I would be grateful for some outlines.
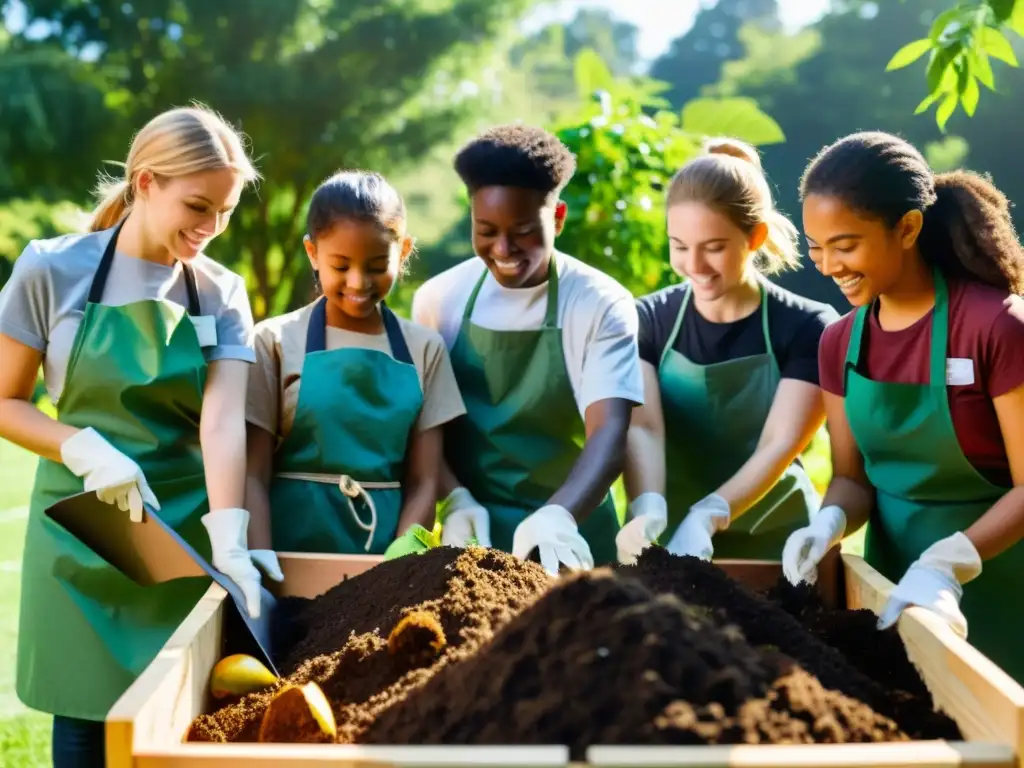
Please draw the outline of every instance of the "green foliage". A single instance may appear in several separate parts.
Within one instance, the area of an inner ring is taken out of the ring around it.
[[[89,46],[99,54],[90,69],[103,79],[107,111],[103,136],[111,139],[99,149],[90,133],[78,151],[97,167],[103,159],[123,160],[133,132],[146,120],[163,109],[196,101],[210,105],[247,132],[264,181],[246,194],[227,231],[213,245],[209,254],[241,272],[247,279],[256,317],[287,311],[308,299],[311,278],[301,244],[306,203],[317,183],[341,167],[369,167],[393,177],[411,167],[432,148],[451,139],[466,121],[486,110],[497,42],[533,0],[386,0],[132,0],[24,0],[28,19],[56,22],[54,43],[71,52]]]
[[[694,99],[679,113],[667,109],[659,96],[666,84],[643,79],[614,78],[592,52],[582,51],[576,61],[577,82],[581,92],[592,97],[582,108],[553,126],[556,133],[577,157],[577,172],[561,196],[568,206],[568,220],[558,243],[559,248],[614,277],[635,294],[643,294],[675,279],[668,262],[664,216],[665,194],[673,174],[700,150],[702,142],[709,136],[726,134],[758,145],[784,140],[779,126],[749,99]]]
[[[80,228],[79,213],[78,207],[66,202],[53,204],[37,199],[12,199],[0,204],[0,285],[3,285],[10,276],[15,259],[20,255],[30,240],[47,238],[74,231]]]
[[[921,114],[936,105],[935,120],[940,129],[944,131],[949,119],[960,105],[968,116],[974,116],[980,100],[981,86],[996,91],[991,59],[995,59],[1013,67],[1019,66],[1016,55],[1004,29],[1024,37],[1024,0],[985,0],[981,2],[960,2],[938,15],[926,36],[903,45],[889,60],[886,69],[892,71],[909,66],[928,54],[926,73],[928,95],[918,105],[915,114]]]

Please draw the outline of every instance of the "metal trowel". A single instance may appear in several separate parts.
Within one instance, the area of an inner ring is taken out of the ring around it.
[[[142,523],[131,522],[128,513],[99,500],[95,492],[89,491],[64,499],[46,510],[46,514],[100,556],[138,584],[148,586],[181,578],[209,576],[231,596],[234,608],[226,611],[225,637],[228,653],[248,653],[260,659],[274,674],[279,674],[271,657],[270,622],[277,600],[265,587],[261,586],[260,618],[254,619],[249,617],[244,596],[234,582],[215,569],[211,564],[169,526],[147,505]]]

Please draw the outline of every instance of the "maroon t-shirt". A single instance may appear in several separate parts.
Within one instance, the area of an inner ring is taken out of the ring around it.
[[[974,365],[974,383],[947,386],[952,418],[961,449],[973,466],[991,482],[1004,487],[1012,487],[1009,464],[1000,427],[992,400],[1024,384],[1024,299],[979,283],[949,280],[949,332],[947,358],[970,359]],[[898,331],[884,331],[877,320],[877,308],[868,314],[862,338],[860,373],[871,380],[895,383],[926,384],[929,380],[929,358],[933,311],[910,326]],[[844,392],[843,370],[855,313],[855,309],[824,330],[819,348],[820,386],[827,392],[842,396]]]

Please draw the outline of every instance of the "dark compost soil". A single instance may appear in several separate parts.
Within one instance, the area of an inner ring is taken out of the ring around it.
[[[566,744],[578,760],[591,744],[828,743],[960,737],[953,721],[932,712],[931,700],[895,634],[879,633],[869,612],[826,611],[808,589],[794,589],[781,580],[768,598],[751,593],[716,567],[693,558],[672,557],[658,547],[647,550],[636,566],[607,568],[554,581],[539,566],[493,550],[444,548],[387,562],[338,585],[315,600],[282,601],[274,647],[282,649],[280,667],[290,683],[317,682],[333,705],[340,743],[395,744]],[[197,718],[188,735],[190,741],[257,741],[263,716],[276,688],[232,701],[215,713]],[[293,741],[328,741],[309,719],[303,727],[277,730]]]

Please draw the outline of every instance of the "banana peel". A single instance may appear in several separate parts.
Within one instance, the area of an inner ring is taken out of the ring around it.
[[[337,733],[337,727],[331,706],[321,688],[313,681],[302,685],[287,684],[274,696],[263,715],[258,736],[258,742],[269,743],[323,742],[335,740]]]
[[[210,690],[213,697],[218,699],[230,696],[241,696],[262,690],[277,683],[279,678],[257,659],[245,654],[234,654],[221,659],[213,668],[210,679]]]

